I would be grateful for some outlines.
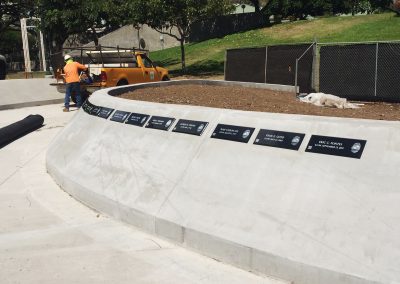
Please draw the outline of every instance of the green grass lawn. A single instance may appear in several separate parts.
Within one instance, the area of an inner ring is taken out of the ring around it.
[[[324,17],[309,21],[305,20],[301,21],[279,24],[270,27],[229,35],[222,38],[213,39],[197,43],[185,44],[186,54],[187,73],[190,74],[202,75],[223,74],[225,51],[226,49],[262,46],[280,44],[289,44],[311,42],[315,39],[320,43],[341,42],[387,41],[396,40],[400,40],[400,17],[396,17],[394,13],[382,13],[384,14],[369,15],[350,17]],[[176,47],[151,53],[150,57],[161,65],[166,67],[173,73],[178,73],[181,67],[180,58],[180,48]]]

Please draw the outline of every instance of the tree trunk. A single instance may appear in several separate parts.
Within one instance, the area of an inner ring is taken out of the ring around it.
[[[255,9],[255,12],[259,13],[260,11],[261,13],[261,9],[260,5],[259,0],[250,0],[250,2],[254,5]],[[240,2],[239,0],[238,2]]]
[[[183,36],[180,40],[181,57],[182,71],[184,73],[186,73],[186,68],[185,57],[185,53],[184,42],[185,40]]]
[[[63,50],[63,42],[54,40],[50,46],[51,47],[50,54],[50,64],[53,70],[53,72],[55,72],[59,69],[60,69],[64,66],[64,62],[63,55],[64,57]]]
[[[356,10],[358,7],[358,0],[353,0],[352,3],[352,16],[355,16],[356,12]]]

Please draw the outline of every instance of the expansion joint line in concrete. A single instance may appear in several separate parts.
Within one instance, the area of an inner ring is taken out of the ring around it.
[[[16,174],[24,167],[27,165],[37,157],[44,151],[47,149],[45,148],[44,148],[41,150],[32,157],[27,161],[21,165],[16,166],[17,169],[15,170],[8,176],[2,181],[0,183],[0,187],[2,186],[10,179]]]

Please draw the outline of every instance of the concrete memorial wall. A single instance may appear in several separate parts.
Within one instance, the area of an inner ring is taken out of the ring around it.
[[[109,90],[102,90],[93,94],[72,120],[59,134],[49,147],[47,154],[47,171],[63,189],[82,202],[99,211],[217,259],[248,270],[299,283],[322,283],[326,284],[349,283],[400,283],[400,181],[400,122],[395,122],[254,112],[134,101],[108,96]],[[125,90],[146,87],[146,85],[121,87]],[[164,84],[190,84],[192,80],[184,82],[168,82]]]

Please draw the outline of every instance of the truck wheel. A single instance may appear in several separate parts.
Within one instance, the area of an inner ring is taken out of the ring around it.
[[[118,81],[117,86],[119,86],[128,85],[128,81],[126,79],[122,79]]]
[[[162,79],[162,81],[170,81],[170,78],[168,76],[164,76]]]

